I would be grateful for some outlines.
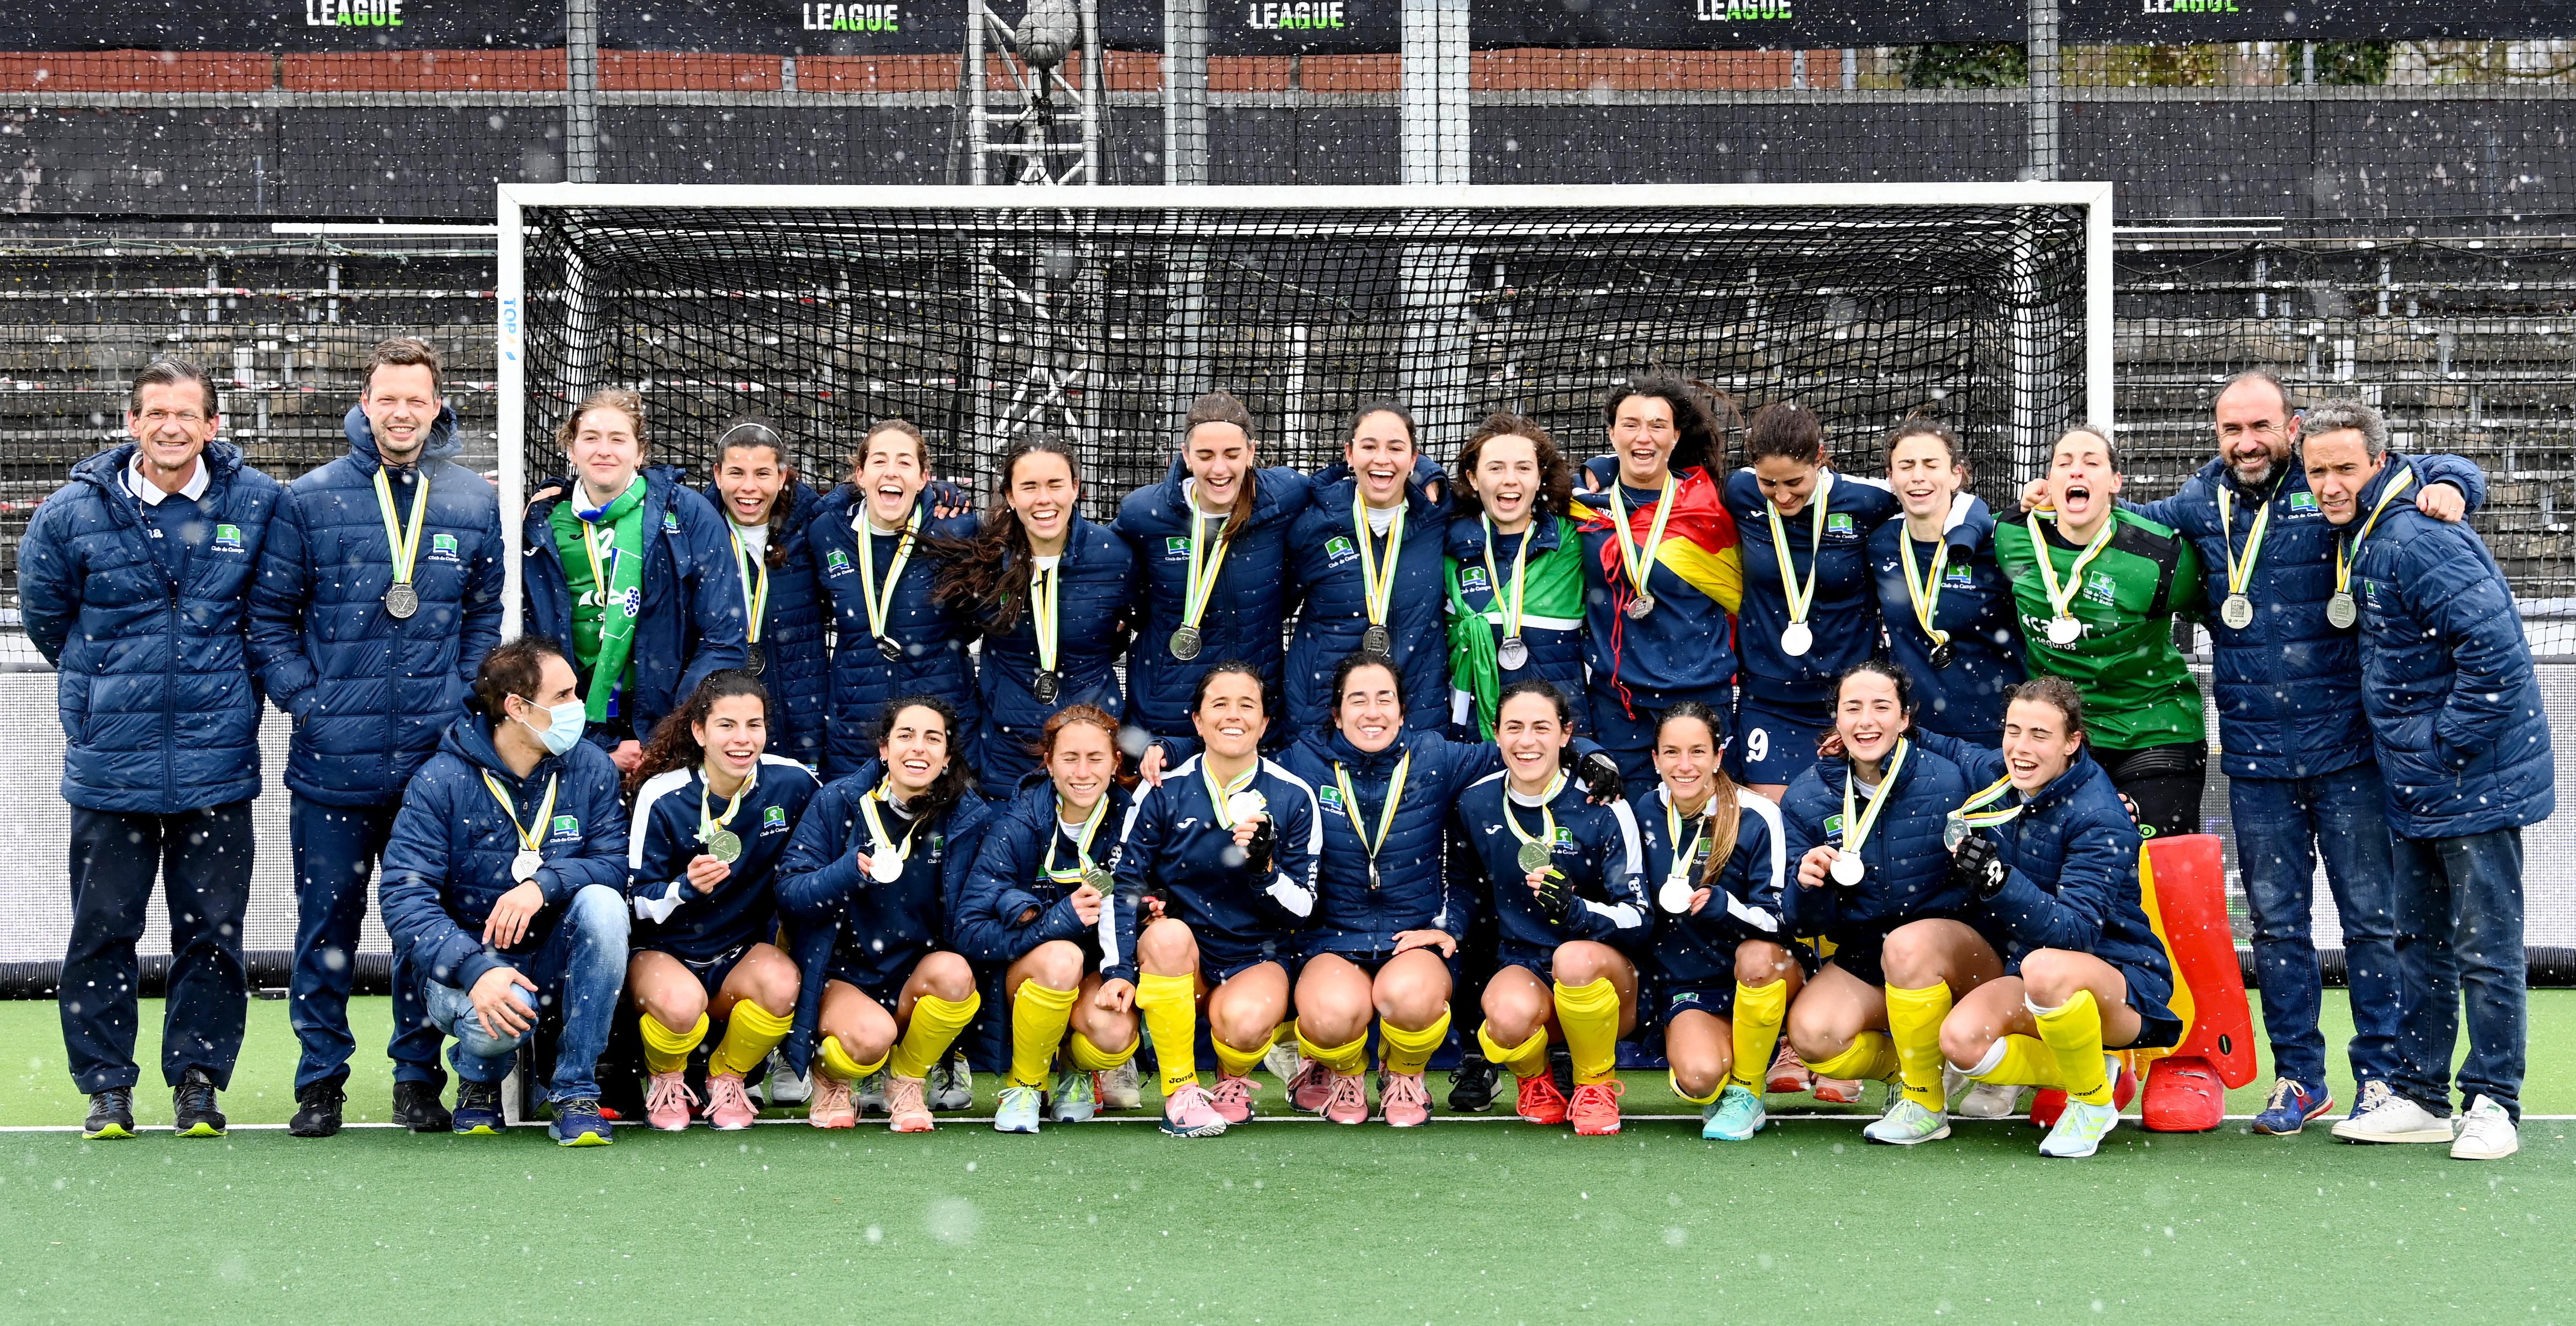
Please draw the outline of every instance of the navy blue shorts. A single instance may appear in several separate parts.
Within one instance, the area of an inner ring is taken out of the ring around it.
[[[1236,976],[1265,963],[1275,963],[1284,970],[1292,986],[1302,968],[1303,956],[1292,952],[1263,953],[1257,952],[1240,955],[1214,955],[1202,949],[1199,966],[1200,974],[1211,990]]]
[[[1521,966],[1543,981],[1552,979],[1554,948],[1539,950],[1504,943],[1498,947],[1495,965],[1497,971],[1510,966]],[[1639,974],[1641,993],[1643,988],[1644,970],[1635,955],[1613,945],[1614,950],[1619,952]]]
[[[1317,958],[1327,956],[1339,958],[1349,963],[1373,980],[1397,954],[1389,950],[1350,952],[1331,950],[1309,952],[1299,964],[1300,972]],[[1444,959],[1454,991],[1461,981],[1461,960],[1457,955]]]
[[[1653,1022],[1668,1025],[1676,1015],[1696,1010],[1723,1019],[1731,1019],[1736,993],[1737,981],[1730,977],[1701,981],[1676,981],[1657,980],[1650,983],[1648,996],[1641,1000]]]
[[[1660,715],[1674,700],[1632,694],[1630,704],[1623,706],[1616,692],[1598,685],[1586,697],[1592,722],[1591,737],[1618,762],[1629,794],[1652,789],[1657,784],[1651,756]],[[1729,719],[1733,705],[1724,693],[1708,703],[1723,725]],[[1716,734],[1721,743],[1727,741],[1727,732]]]
[[[2141,1029],[2135,1040],[2124,1046],[2108,1047],[2114,1049],[2165,1049],[2179,1044],[2187,1030],[2171,1013],[2169,1005],[2156,1001],[2158,995],[2169,995],[2171,987],[2167,978],[2130,964],[2110,962],[2123,975],[2126,1004],[2141,1017]],[[2022,957],[2011,957],[2006,960],[2005,975],[2019,977]]]
[[[698,979],[707,998],[712,1002],[732,972],[744,958],[755,941],[746,941],[705,960],[693,959],[659,946],[649,946],[638,951],[659,952],[671,957],[685,967]]]
[[[1726,767],[1740,783],[1786,785],[1815,763],[1818,737],[1829,725],[1829,714],[1820,706],[1774,705],[1755,700],[1753,691],[1747,690],[1740,699],[1734,740],[1727,750]]]

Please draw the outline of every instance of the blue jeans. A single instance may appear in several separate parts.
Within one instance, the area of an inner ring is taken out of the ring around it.
[[[2231,778],[2228,791],[2241,877],[2251,917],[2257,983],[2276,1074],[2316,1088],[2326,1081],[2325,1045],[2318,1027],[2322,979],[2311,931],[2313,879],[2320,849],[2343,930],[2354,1035],[2346,1050],[2355,1082],[2386,1081],[2393,1077],[2400,985],[2396,954],[2390,838],[2385,823],[2381,774],[2373,761],[2333,772],[2301,779]]]
[[[2443,1116],[2450,1114],[2450,1067],[2464,996],[2471,1047],[2457,1077],[2462,1096],[2487,1095],[2517,1119],[2526,1052],[2526,973],[2523,941],[2522,848],[2519,828],[2505,828],[2460,837],[2393,841],[2398,960],[2404,979],[2398,1015],[2396,1092]]]
[[[530,954],[493,956],[526,973],[538,988],[534,994],[514,985],[509,992],[525,1007],[561,1019],[549,1100],[597,1099],[596,1065],[608,1042],[621,993],[629,951],[626,902],[615,890],[593,884],[578,890],[545,940]],[[515,1035],[487,1032],[467,992],[435,980],[424,981],[424,1002],[430,1023],[457,1039],[449,1058],[461,1079],[482,1084],[499,1083],[508,1075],[521,1044],[535,1029]]]
[[[295,794],[290,802],[290,838],[297,882],[298,924],[289,1000],[290,1023],[302,1048],[295,1081],[297,1089],[346,1074],[356,1044],[346,1016],[370,874],[389,837],[398,806],[333,807]],[[392,981],[393,1027],[388,1047],[396,1081],[444,1083],[437,1059],[439,1033],[425,1023],[419,976],[412,971],[406,950],[396,946]]]

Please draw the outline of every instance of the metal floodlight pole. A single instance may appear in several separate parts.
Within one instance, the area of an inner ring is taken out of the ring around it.
[[[565,128],[565,178],[568,182],[587,183],[598,180],[597,138],[599,25],[597,0],[566,0],[565,17],[566,31],[567,93]]]
[[[1208,37],[1207,0],[1163,0],[1163,183],[1174,185],[1208,184],[1207,139]]]
[[[2059,0],[2026,0],[2026,58],[2029,88],[2028,147],[2025,178],[2036,181],[2055,181],[2060,174],[2059,127]]]
[[[1404,0],[1401,11],[1400,158],[1402,182],[1419,185],[1457,185],[1469,181],[1467,7],[1442,0]],[[1471,253],[1458,245],[1405,245],[1400,285],[1406,316],[1398,387],[1432,437],[1460,436],[1465,432],[1470,340],[1468,306]]]

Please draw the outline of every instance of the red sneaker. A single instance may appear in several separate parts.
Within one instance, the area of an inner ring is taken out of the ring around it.
[[[2212,1064],[2198,1056],[2162,1058],[2150,1066],[2141,1121],[2149,1131],[2176,1133],[2212,1131],[2224,1120],[2225,1088]],[[2134,1075],[2124,1070],[2121,1081],[2133,1084]]]
[[[1219,1074],[1210,1101],[1215,1111],[1229,1126],[1245,1123],[1253,1117],[1253,1085],[1248,1077]]]
[[[1292,1109],[1300,1113],[1315,1114],[1322,1112],[1332,1092],[1331,1071],[1320,1061],[1305,1059],[1286,1083],[1287,1095]]]
[[[1578,1135],[1594,1136],[1617,1134],[1620,1130],[1619,1099],[1624,1091],[1624,1083],[1615,1080],[1578,1085],[1567,1110]]]
[[[1538,1125],[1552,1126],[1564,1123],[1568,1116],[1567,1100],[1557,1089],[1549,1073],[1542,1072],[1518,1079],[1517,1114],[1525,1121]]]
[[[1863,1085],[1859,1080],[1829,1078],[1815,1075],[1812,1079],[1812,1093],[1815,1100],[1822,1103],[1849,1104],[1860,1104],[1863,1098]]]
[[[1778,1041],[1774,1059],[1768,1070],[1765,1088],[1770,1093],[1791,1094],[1809,1091],[1813,1075],[1798,1058],[1784,1036]]]

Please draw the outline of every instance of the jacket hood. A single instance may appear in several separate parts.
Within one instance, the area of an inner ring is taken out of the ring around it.
[[[421,455],[421,462],[452,460],[463,451],[458,418],[452,406],[444,405],[433,424]],[[373,468],[383,464],[370,424],[361,407],[352,405],[344,417],[344,430],[353,454]]]
[[[1171,512],[1177,515],[1188,512],[1190,506],[1182,486],[1189,477],[1182,455],[1175,450],[1165,478],[1163,499]],[[1277,484],[1261,484],[1257,476],[1270,473],[1278,467],[1262,466],[1253,470],[1255,503],[1251,518],[1255,521],[1268,520],[1280,512],[1282,499]],[[1301,500],[1310,494],[1301,494]]]
[[[489,722],[480,714],[468,713],[452,723],[441,739],[440,750],[464,761],[478,769],[490,772],[506,780],[518,781],[518,776],[511,771],[497,751]],[[531,771],[531,777],[538,777],[564,768],[563,757],[549,755]]]
[[[2089,742],[2086,747],[2076,752],[2067,769],[2033,796],[2025,798],[2025,805],[2033,810],[2049,805],[2073,800],[2093,780],[2104,775],[2102,767],[2090,757]]]
[[[102,486],[114,491],[122,489],[116,481],[116,476],[130,465],[139,445],[130,440],[76,463],[71,472],[73,479]],[[219,437],[208,441],[202,453],[202,461],[208,466],[212,480],[219,482],[228,480],[242,463],[242,453],[236,446]]]
[[[1416,733],[1401,728],[1400,721],[1396,739],[1380,752],[1363,752],[1336,727],[1306,733],[1299,739],[1324,762],[1341,764],[1349,768],[1374,774],[1390,768],[1411,751]]]
[[[1462,501],[1448,525],[1446,549],[1452,556],[1481,558],[1486,542],[1485,526],[1478,513]],[[1559,547],[1563,531],[1557,516],[1541,504],[1537,509],[1527,533],[1531,555],[1538,557]]]
[[[786,531],[800,530],[817,514],[823,496],[800,479],[782,489],[777,500],[787,505]],[[698,489],[699,495],[731,522],[731,516],[724,497],[715,482],[711,480]]]

